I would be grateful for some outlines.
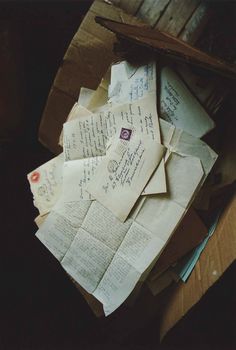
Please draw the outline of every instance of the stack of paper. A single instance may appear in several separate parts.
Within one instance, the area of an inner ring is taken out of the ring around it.
[[[181,85],[169,69],[163,70],[163,87],[160,94],[156,87],[156,64],[152,62],[140,67],[133,67],[125,61],[112,66],[108,92],[104,89],[105,83],[95,92],[83,89],[64,126],[60,141],[63,145],[63,153],[32,172],[28,176],[35,203],[42,215],[36,220],[40,225],[36,235],[58,260],[73,279],[102,303],[106,315],[110,314],[125,301],[139,280],[144,278],[158,259],[170,238],[184,216],[211,169],[217,157],[214,151],[205,143],[198,138],[212,128],[212,122],[198,102],[190,99],[185,86]],[[161,109],[165,118],[173,124],[157,117],[157,95],[161,97]],[[101,102],[109,96],[106,104],[101,107]]]

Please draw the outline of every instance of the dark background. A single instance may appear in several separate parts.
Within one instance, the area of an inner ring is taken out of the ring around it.
[[[191,311],[169,333],[159,346],[158,321],[158,314],[147,323],[135,327],[123,326],[122,312],[118,311],[114,316],[102,320],[96,319],[80,294],[60,266],[53,257],[34,236],[36,229],[34,222],[37,212],[32,203],[32,197],[26,178],[27,173],[53,156],[50,152],[37,142],[37,130],[50,87],[67,47],[92,1],[42,2],[0,2],[0,159],[1,201],[0,308],[0,350],[91,349],[214,349],[236,349],[236,296],[236,264],[232,265],[223,276]],[[221,13],[220,22],[211,23],[209,28],[221,41],[221,46],[215,44],[214,39],[210,44],[202,38],[201,43],[203,48],[213,50],[215,46],[218,55],[224,54],[228,59],[235,60],[235,29],[233,22],[235,5],[227,1],[225,6],[220,8]],[[223,28],[227,33],[227,43],[222,35]],[[214,8],[218,11],[219,4]]]

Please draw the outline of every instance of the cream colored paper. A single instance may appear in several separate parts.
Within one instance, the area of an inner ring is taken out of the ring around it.
[[[88,158],[76,160],[69,161],[64,163],[63,170],[63,186],[62,195],[65,202],[71,201],[86,200],[91,200],[93,199],[91,195],[87,190],[87,187],[94,175],[97,167],[100,163],[104,156],[99,156],[101,157]]]
[[[79,115],[81,117],[64,124],[64,144],[65,160],[78,159],[103,155],[106,153],[106,145],[109,139],[117,133],[123,125],[129,126],[135,128],[136,132],[160,143],[160,132],[158,118],[155,105],[153,102],[154,96],[150,94],[146,97],[134,102],[107,108],[101,112],[92,114],[88,111],[88,115]]]
[[[91,114],[91,112],[84,107],[78,103],[76,102],[72,108],[67,118],[67,121],[71,121],[76,119],[80,117],[86,116],[90,116]],[[59,145],[63,147],[64,149],[64,134],[62,129],[59,139]],[[66,139],[65,142],[67,141]]]
[[[155,62],[151,62],[145,65],[136,67],[132,65],[125,61],[115,64],[111,68],[111,81],[108,94],[109,98],[109,102],[121,104],[121,103],[125,103],[135,101],[146,96],[150,93],[156,92],[156,66]]]
[[[152,174],[159,164],[164,152],[164,146],[145,138],[140,138],[133,130],[134,134],[128,141],[120,139],[117,142],[107,154],[97,168],[95,175],[88,184],[87,191],[97,200],[107,208],[122,221],[125,221],[132,208],[143,190]]]
[[[137,133],[141,136],[160,143],[160,134],[159,123],[155,104],[154,102],[155,98],[153,94],[148,94],[147,97],[134,102],[122,105],[118,105],[114,107],[106,106],[106,109],[96,113],[85,115],[80,115],[80,117],[64,124],[64,152],[66,161],[94,157],[104,155],[111,139],[120,129],[124,125],[135,129]],[[155,174],[155,178],[150,180],[145,190],[144,194],[152,194],[158,192],[166,192],[166,186],[164,164],[164,160],[162,160],[159,167],[162,168]]]
[[[88,106],[95,91],[96,90],[88,89],[90,88],[81,87],[79,96],[78,100],[78,104],[83,107],[88,108]]]
[[[160,97],[160,106],[161,118],[163,118],[177,127],[196,137],[201,137],[214,128],[214,123],[207,113],[198,101],[192,94],[184,83],[172,69],[168,67],[164,67],[161,71],[160,82],[161,82]]]
[[[55,207],[51,211],[46,219],[40,227],[36,234],[37,237],[59,261],[64,257],[74,239],[79,228],[86,214],[91,203],[90,201],[82,201],[65,203],[59,200]]]
[[[108,88],[110,77],[110,71],[108,71],[103,78],[100,83],[98,87],[91,97],[91,98],[87,107],[91,111],[100,107],[106,104],[108,100]]]
[[[49,214],[46,214],[42,215],[38,215],[34,220],[36,224],[38,227],[39,228],[43,223],[46,219],[48,215]]]
[[[27,175],[27,176],[34,199],[34,204],[38,209],[41,216],[48,213],[55,204],[59,198],[61,193],[62,185],[62,176],[63,158],[63,154],[60,155],[52,159],[36,169]]]
[[[201,180],[203,173],[200,161],[193,157],[187,156],[172,155],[167,164],[170,166],[166,167],[168,183],[170,182],[170,191],[173,195],[164,194],[147,197],[136,217],[134,222],[123,240],[112,261],[99,284],[93,294],[99,300],[103,303],[104,310],[107,315],[114,311],[126,298],[131,292],[149,265],[159,256],[184,214],[194,193],[196,188]],[[183,170],[182,176],[175,179],[171,176],[171,168],[172,166]],[[182,195],[182,190],[185,186],[187,178],[192,178],[188,182],[189,189]],[[117,274],[123,276],[117,280]]]
[[[168,161],[167,174],[168,181],[171,167],[176,165],[179,169],[183,169],[183,176],[175,179],[170,176],[170,185],[173,192],[172,198],[167,194],[148,196],[134,219],[130,219],[124,224],[120,223],[109,210],[106,210],[102,205],[95,201],[90,208],[85,219],[87,225],[82,224],[82,228],[88,233],[93,232],[93,237],[104,245],[99,244],[100,249],[104,246],[104,252],[100,252],[98,256],[101,255],[101,266],[97,257],[95,260],[98,265],[104,268],[103,273],[100,271],[99,276],[103,275],[102,279],[97,278],[92,285],[85,278],[86,273],[84,271],[82,276],[79,268],[81,256],[75,253],[80,245],[80,239],[84,240],[85,232],[82,236],[79,231],[73,243],[62,261],[62,265],[66,270],[75,279],[85,288],[89,286],[89,291],[99,300],[103,303],[105,313],[107,315],[114,311],[127,297],[133,289],[141,276],[154,259],[158,257],[186,211],[185,205],[187,206],[202,176],[203,172],[201,165],[196,158],[189,156],[182,156],[173,154]],[[187,183],[191,188],[192,193],[186,189],[184,196],[180,193],[185,186],[186,178],[193,179]],[[110,236],[116,238],[116,245],[107,243]],[[88,251],[93,250],[94,246],[92,243],[91,247],[86,246]],[[127,225],[126,232],[122,230],[122,225]],[[102,227],[99,229],[96,227],[102,220]],[[92,273],[89,268],[87,272],[89,277]],[[94,208],[98,212],[94,215]],[[185,170],[185,165],[187,165],[187,173]],[[179,198],[177,194],[181,194]],[[107,244],[109,249],[105,247]]]
[[[62,265],[71,276],[87,290],[91,293],[95,290],[104,273],[107,269],[116,251],[119,247],[128,230],[132,223],[131,219],[128,220],[123,224],[98,202],[94,201],[91,206],[82,225],[77,234],[70,248],[62,261]]]
[[[191,135],[184,131],[180,129],[175,128],[170,124],[164,120],[160,118],[160,128],[162,137],[163,145],[171,152],[175,152],[179,154],[186,155],[190,155],[194,157],[199,158],[201,161],[202,166],[204,170],[204,176],[202,180],[203,182],[211,170],[217,158],[217,154],[204,142],[198,138]]]

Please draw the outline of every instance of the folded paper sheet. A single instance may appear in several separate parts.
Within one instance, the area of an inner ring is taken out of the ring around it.
[[[166,146],[173,151],[168,159],[166,168],[169,193],[149,196],[142,203],[138,212],[131,216],[123,223],[97,201],[82,201],[64,203],[61,199],[38,231],[37,236],[57,258],[68,273],[84,288],[102,302],[106,316],[114,311],[129,295],[143,273],[148,267],[160,254],[186,211],[194,196],[196,190],[207,176],[216,159],[216,155],[204,142],[176,129],[165,121],[161,121],[161,133]]]
[[[196,137],[201,137],[214,128],[214,123],[207,113],[198,101],[192,94],[184,83],[176,73],[170,67],[165,67],[161,69],[160,80],[160,107],[161,117],[183,130]]]
[[[83,87],[81,87],[79,96],[78,100],[78,104],[83,107],[88,108],[90,102],[92,97],[93,96],[95,91],[94,90]]]
[[[83,221],[90,206],[91,201],[73,201],[65,203],[63,200],[59,200],[55,206],[51,211],[46,219],[40,227],[36,234],[39,239],[60,262],[68,250],[77,233],[77,232]]]
[[[88,291],[103,303],[105,313],[108,314],[115,310],[127,297],[131,292],[142,274],[153,260],[159,255],[179,221],[184,214],[186,209],[166,195],[161,195],[159,200],[158,195],[151,198],[147,198],[135,219],[130,218],[123,224],[118,220],[105,208],[97,202],[93,202],[87,213],[86,217],[73,242],[62,261],[62,265],[70,275]],[[178,198],[177,192],[181,193],[189,174],[195,163],[195,158],[189,157],[176,156],[170,159],[168,163],[175,162],[180,170],[184,164],[182,160],[188,160],[187,172],[183,175],[181,180],[175,179],[171,179],[171,188],[176,190],[175,199]],[[198,169],[198,176],[196,176],[190,186],[193,193],[203,174],[201,166]],[[182,194],[179,200],[181,204],[185,203]],[[194,166],[194,173],[196,174],[197,168]],[[91,234],[93,238],[91,241]]]
[[[148,64],[139,67],[133,66],[124,60],[122,63],[114,64],[111,68],[111,81],[108,92],[109,102],[118,104],[136,101],[137,100],[146,96],[150,93],[156,93],[156,66],[155,62],[151,62]]]
[[[108,108],[98,113],[88,113],[88,115],[81,115],[76,119],[64,124],[64,146],[65,160],[70,160],[105,155],[107,142],[111,138],[125,125],[135,129],[139,134],[147,137],[160,143],[160,138],[159,123],[155,104],[153,103],[154,95],[148,95],[148,96],[135,102]]]
[[[34,204],[38,209],[41,216],[49,212],[56,203],[59,198],[61,193],[62,183],[62,171],[64,158],[62,153],[60,155],[52,159],[46,163],[36,169],[27,175],[28,180],[30,184],[30,187],[34,197]]]
[[[80,117],[84,117],[83,116],[87,117],[91,115],[91,112],[83,106],[78,102],[78,103],[76,102],[72,108],[67,118],[67,121],[71,121]],[[63,131],[62,129],[59,139],[59,145],[63,147],[64,147],[63,142],[64,144],[64,136]],[[83,101],[83,98],[82,99]]]
[[[138,198],[141,194],[148,181],[152,174],[159,164],[163,156],[164,150],[163,146],[147,137],[140,137],[133,129],[121,128],[120,137],[113,145],[98,167],[92,179],[88,185],[88,190],[92,195],[96,199],[112,212],[117,217],[122,221],[126,219]]]
[[[65,202],[71,201],[86,200],[92,200],[93,198],[87,190],[88,183],[90,182],[93,177],[98,166],[104,157],[105,156],[96,156],[98,157],[80,159],[76,160],[69,161],[64,163],[63,172],[63,186],[62,197]]]

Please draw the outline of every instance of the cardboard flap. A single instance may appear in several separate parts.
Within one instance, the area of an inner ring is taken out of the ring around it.
[[[96,89],[111,63],[115,58],[113,51],[113,46],[116,39],[115,35],[104,28],[95,22],[95,17],[100,14],[105,14],[108,19],[119,20],[137,25],[144,26],[142,22],[136,18],[127,14],[119,8],[108,4],[100,0],[96,0],[92,5],[75,35],[65,55],[61,66],[59,69],[50,92],[40,124],[39,133],[39,141],[54,153],[61,153],[61,148],[58,144],[59,135],[60,135],[63,123],[65,122],[72,107],[78,98],[81,87]]]

